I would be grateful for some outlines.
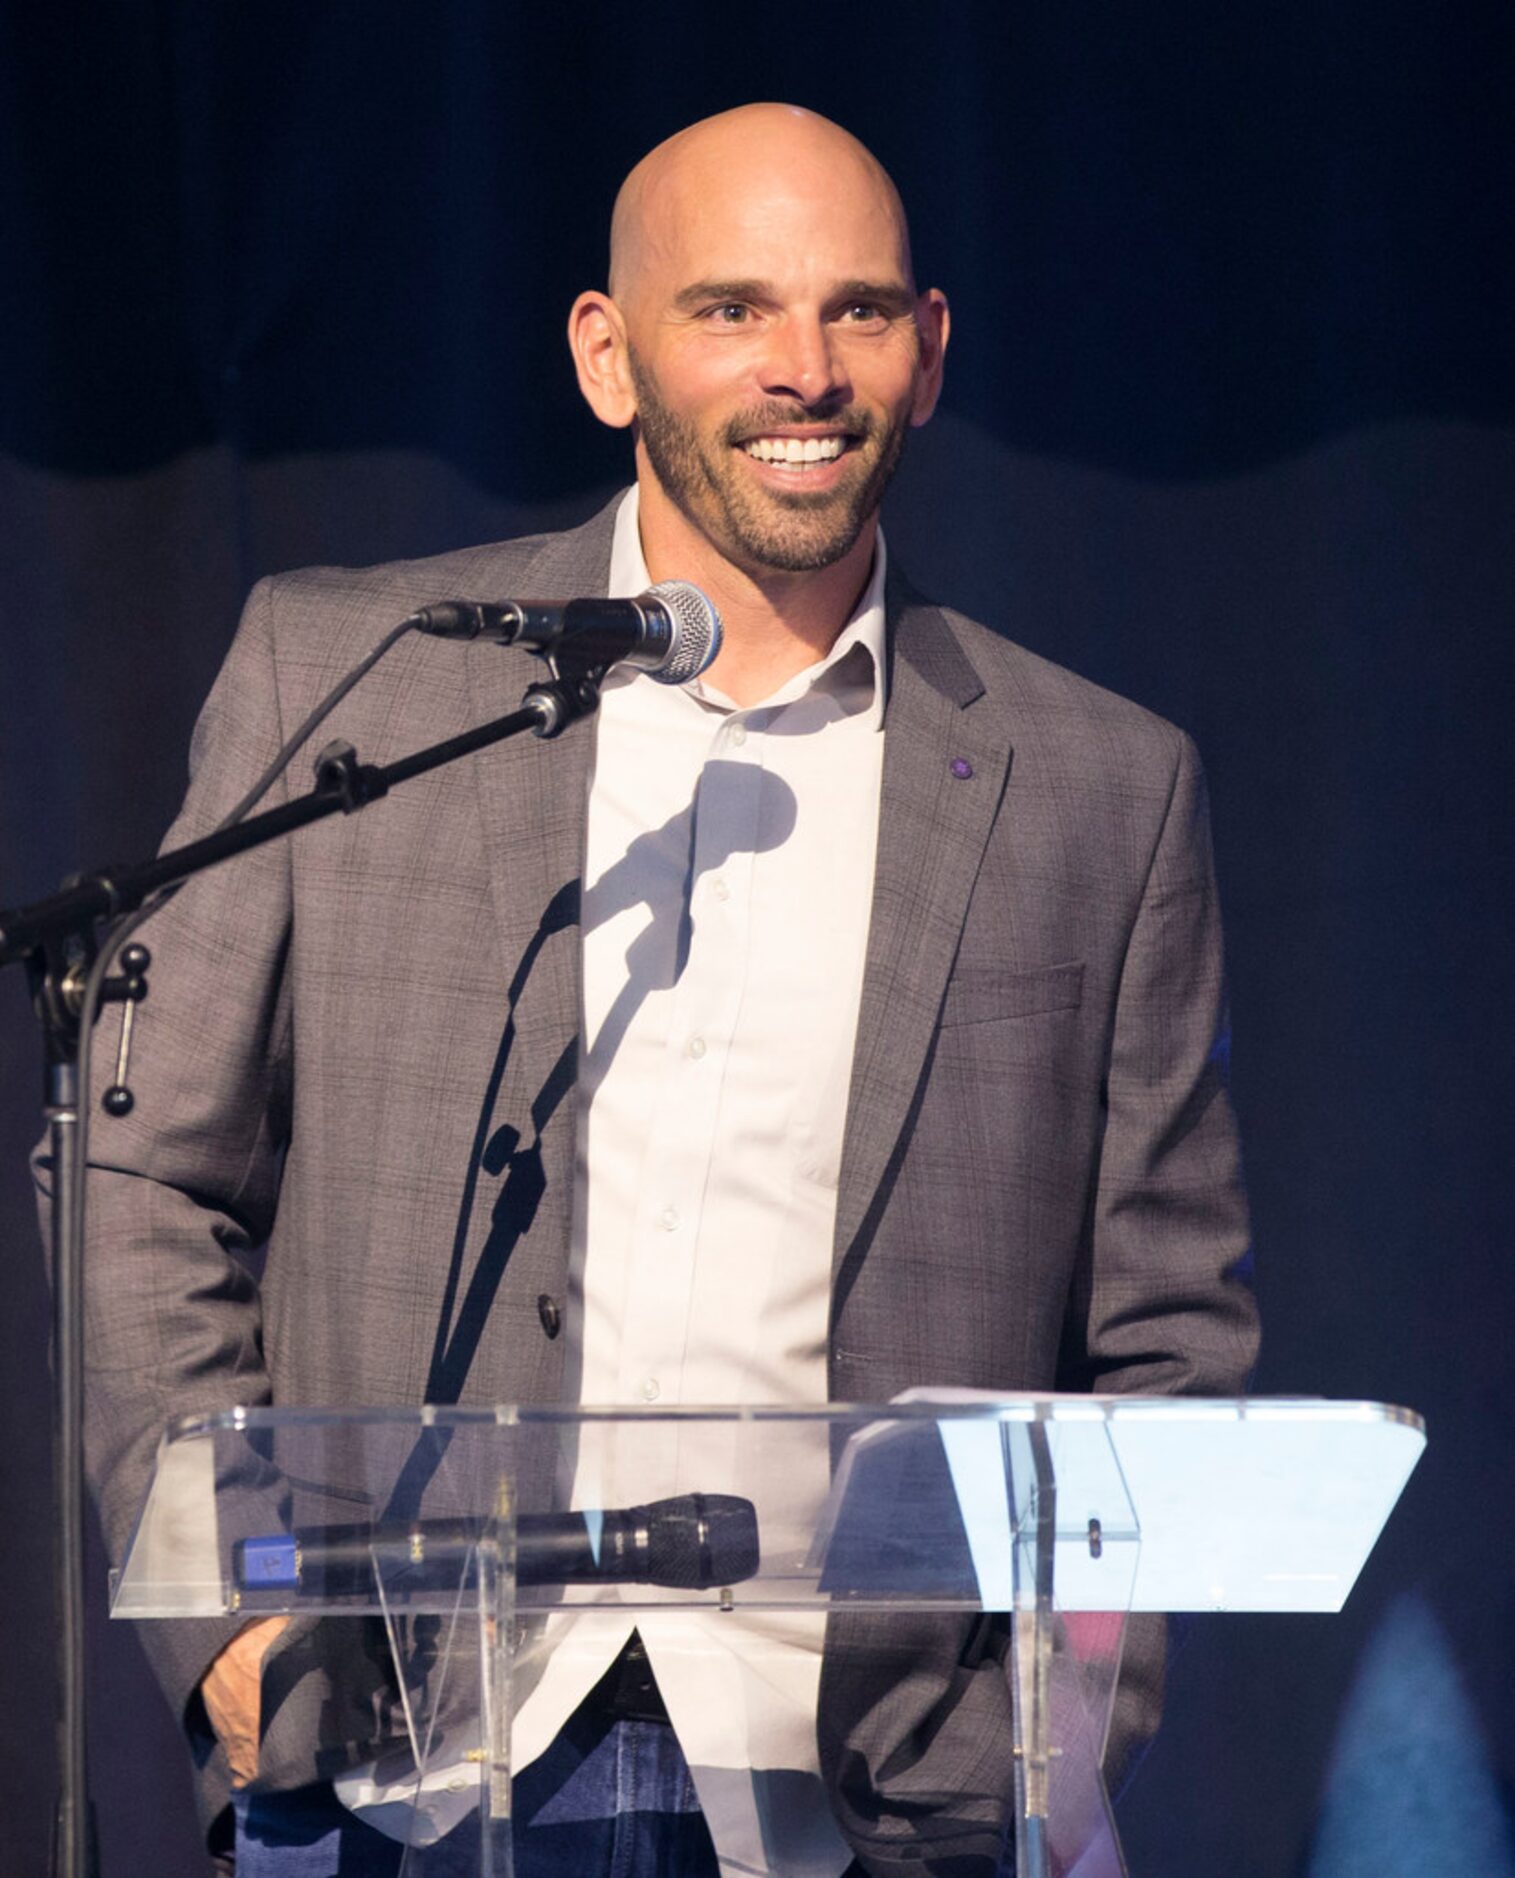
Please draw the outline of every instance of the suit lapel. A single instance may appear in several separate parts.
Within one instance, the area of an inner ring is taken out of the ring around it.
[[[868,1218],[923,1073],[981,857],[1003,795],[1012,753],[1003,713],[970,708],[984,689],[944,613],[890,580],[889,606],[892,645],[874,892],[840,1174],[833,1271],[837,1271]]]

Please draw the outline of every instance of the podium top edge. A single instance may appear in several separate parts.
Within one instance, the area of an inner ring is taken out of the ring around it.
[[[590,1422],[621,1421],[644,1423],[699,1421],[745,1425],[802,1421],[832,1422],[989,1420],[1010,1423],[1112,1424],[1269,1422],[1276,1423],[1374,1423],[1404,1427],[1425,1438],[1425,1419],[1407,1407],[1370,1401],[1306,1397],[1203,1397],[1027,1393],[1013,1394],[947,1389],[910,1392],[910,1399],[887,1403],[636,1405],[561,1406],[508,1404],[483,1407],[425,1406],[282,1407],[248,1406],[175,1417],[163,1437],[169,1443],[283,1427],[393,1426],[407,1428],[536,1428]]]

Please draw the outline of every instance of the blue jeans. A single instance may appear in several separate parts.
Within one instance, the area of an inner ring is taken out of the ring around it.
[[[714,1847],[673,1729],[662,1723],[611,1719],[581,1712],[571,1717],[545,1754],[516,1777],[513,1795],[516,1878],[719,1878]],[[396,1878],[404,1849],[342,1808],[328,1784],[286,1793],[238,1795],[236,1806],[236,1878]],[[466,1825],[458,1830],[457,1874],[473,1878],[476,1838]]]

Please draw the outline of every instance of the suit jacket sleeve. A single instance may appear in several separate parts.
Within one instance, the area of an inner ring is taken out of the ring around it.
[[[1066,1325],[1074,1345],[1065,1358],[1072,1385],[1102,1392],[1237,1395],[1246,1389],[1258,1352],[1258,1318],[1250,1280],[1250,1234],[1237,1131],[1228,1088],[1229,1042],[1219,909],[1204,775],[1192,740],[1182,735],[1174,788],[1122,970],[1106,1086],[1107,1109],[1087,1260],[1076,1273]],[[1162,1709],[1168,1623],[1151,1615],[1129,1618],[1106,1751],[1106,1775],[1113,1792],[1119,1789],[1159,1727]]]
[[[1168,809],[1157,841],[1121,971],[1105,1087],[1105,1112],[1091,1229],[1070,1290],[1060,1386],[1107,1392],[1235,1395],[1243,1389],[1256,1357],[1258,1320],[1248,1278],[1249,1233],[1236,1129],[1227,1087],[1229,1045],[1219,916],[1204,778],[1193,743],[1183,735]]]
[[[288,865],[282,844],[273,844],[192,880],[141,932],[153,953],[148,996],[137,1017],[130,1073],[137,1106],[128,1118],[109,1118],[98,1105],[116,1051],[120,1009],[106,1012],[95,1039],[85,1248],[86,1458],[110,1560],[119,1564],[145,1497],[159,1435],[174,1415],[269,1401],[257,1285],[243,1256],[266,1238],[274,1214],[291,1091],[283,963],[289,919]],[[265,582],[251,596],[230,654],[199,719],[191,748],[191,788],[164,847],[178,847],[210,831],[245,791],[282,742],[270,647],[271,593]],[[176,1713],[185,1716],[203,1670],[239,1624],[229,1619],[162,1622],[141,1627],[150,1659]],[[45,1215],[52,1178],[45,1147],[33,1159]],[[213,1754],[207,1728],[199,1742],[202,1760]]]

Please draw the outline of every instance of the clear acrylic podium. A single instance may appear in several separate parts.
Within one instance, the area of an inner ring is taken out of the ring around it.
[[[1312,1401],[1050,1396],[991,1397],[945,1390],[878,1407],[631,1410],[247,1410],[178,1422],[162,1440],[149,1497],[111,1595],[114,1617],[161,1619],[289,1612],[296,1620],[351,1619],[353,1675],[383,1674],[390,1728],[358,1772],[388,1797],[388,1830],[406,1838],[405,1878],[466,1872],[509,1878],[513,1717],[553,1651],[585,1616],[654,1625],[670,1612],[696,1613],[713,1652],[734,1627],[780,1617],[810,1622],[818,1649],[827,1613],[999,1613],[1015,1735],[1007,1770],[1020,1878],[1117,1878],[1124,1870],[1100,1772],[1128,1612],[1339,1610],[1425,1443],[1418,1416],[1382,1405]]]

